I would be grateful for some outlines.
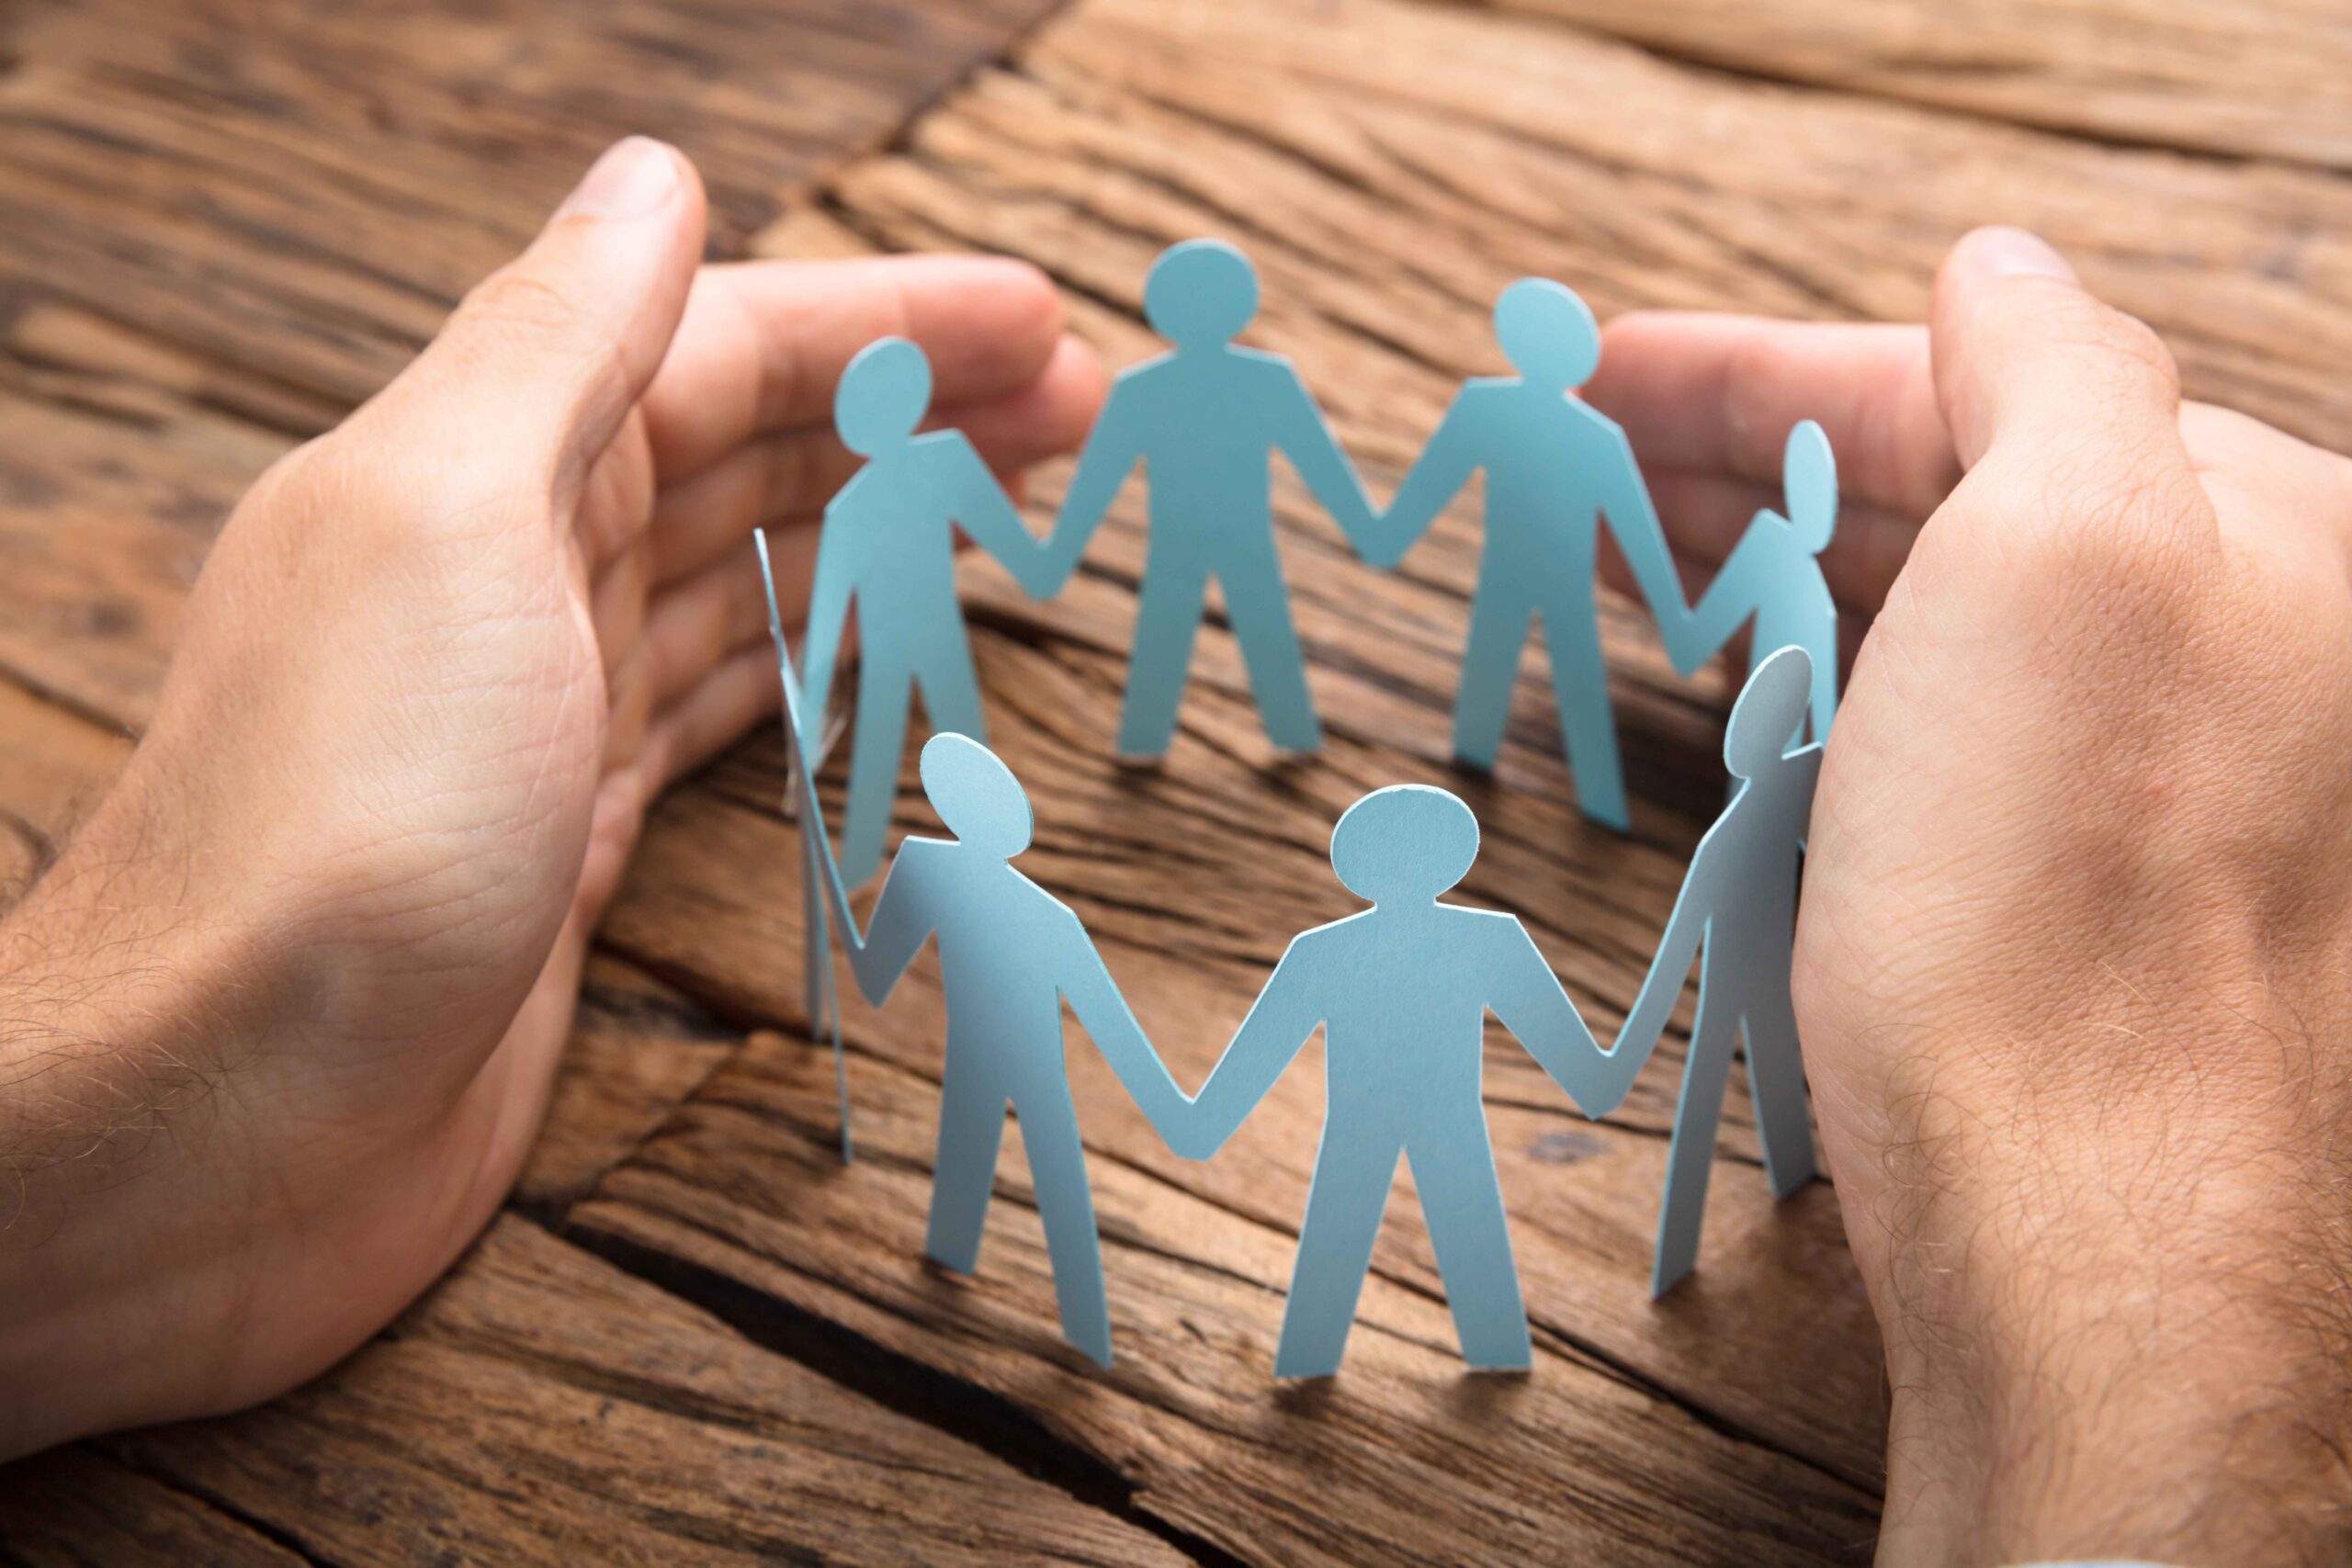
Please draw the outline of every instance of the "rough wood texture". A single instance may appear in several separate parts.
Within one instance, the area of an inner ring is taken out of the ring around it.
[[[500,1219],[450,1276],[374,1344],[311,1385],[256,1413],[109,1439],[100,1447],[164,1483],[243,1517],[269,1518],[306,1557],[340,1562],[496,1562],[548,1563],[804,1561],[990,1563],[1011,1553],[1068,1564],[1180,1563],[1184,1558],[1154,1536],[967,1444],[757,1347],[718,1322],[517,1218]],[[36,1476],[15,1472],[0,1479],[0,1519],[31,1506],[19,1491]]]
[[[2352,25],[2333,0],[2274,0],[2207,6],[2150,0],[1982,0],[1962,6],[1917,0],[1683,0],[1666,6],[1637,0],[1483,0],[1496,8],[1565,20],[1707,65],[1852,93],[1888,96],[2098,138],[2215,153],[2279,158],[2342,169],[2352,164]]]
[[[264,463],[374,389],[611,134],[645,128],[686,145],[713,183],[718,245],[790,254],[973,244],[1037,260],[1114,362],[1148,350],[1135,310],[1145,265],[1170,239],[1224,231],[1251,249],[1267,286],[1256,342],[1295,355],[1384,493],[1462,376],[1498,367],[1485,315],[1500,284],[1529,270],[1572,279],[1602,312],[1661,302],[1821,316],[1916,317],[1941,248],[1975,220],[2033,223],[2176,345],[2194,392],[2352,447],[2352,188],[2344,182],[2344,30],[2297,0],[2223,12],[2171,0],[1988,0],[1963,12],[1822,0],[1767,8],[1507,0],[1487,10],[1398,0],[1083,0],[942,103],[933,97],[1046,13],[1049,1],[458,6],[28,1],[0,23],[0,900],[34,874],[116,769],[153,700],[183,596],[226,505]],[[67,1562],[801,1557],[1822,1562],[1867,1557],[1880,1476],[1882,1374],[1828,1187],[1768,1202],[1743,1093],[1732,1095],[1700,1274],[1655,1307],[1645,1279],[1679,1042],[1608,1123],[1587,1123],[1498,1032],[1488,1043],[1487,1095],[1541,1363],[1526,1379],[1464,1378],[1408,1180],[1394,1198],[1345,1375],[1328,1388],[1274,1391],[1268,1375],[1321,1096],[1313,1048],[1216,1162],[1170,1156],[1082,1038],[1069,1046],[1104,1232],[1120,1365],[1105,1378],[1061,1348],[1016,1131],[976,1278],[920,1264],[942,1023],[932,959],[888,1010],[848,1018],[863,1160],[839,1166],[829,1057],[800,1034],[794,858],[772,735],[759,737],[662,807],[592,975],[575,1047],[517,1204],[444,1288],[322,1384],[248,1416],[78,1448],[0,1472],[0,1559]],[[1132,492],[1062,600],[1038,607],[982,562],[964,573],[995,741],[1033,788],[1042,829],[1027,868],[1079,908],[1182,1077],[1196,1084],[1290,933],[1352,908],[1323,858],[1330,821],[1363,788],[1408,778],[1448,784],[1479,808],[1487,848],[1463,897],[1520,912],[1604,1032],[1630,1000],[1692,839],[1720,801],[1720,677],[1675,681],[1634,608],[1604,608],[1636,831],[1619,839],[1573,816],[1541,655],[1530,651],[1499,776],[1473,781],[1446,767],[1446,724],[1477,539],[1460,508],[1394,577],[1363,571],[1326,521],[1283,495],[1284,556],[1331,748],[1309,765],[1272,765],[1223,630],[1204,633],[1183,731],[1164,769],[1127,773],[1106,758],[1144,540]],[[2245,164],[2132,149],[2126,141],[2248,154]]]
[[[0,19],[0,52],[17,65],[0,84],[0,278],[9,287],[73,301],[209,361],[220,398],[249,417],[309,431],[366,396],[409,357],[464,288],[514,253],[603,144],[632,130],[671,138],[696,160],[714,193],[715,243],[725,251],[771,214],[778,198],[889,135],[911,112],[1048,10],[1052,0],[820,0],[792,5],[662,5],[654,0],[594,0],[555,7],[513,0],[484,6],[414,0],[380,5],[273,5],[265,0],[209,0],[157,6],[136,0],[27,0]]]

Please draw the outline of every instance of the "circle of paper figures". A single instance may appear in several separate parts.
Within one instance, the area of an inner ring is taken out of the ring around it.
[[[1173,1152],[1212,1158],[1319,1028],[1325,1035],[1328,1106],[1276,1356],[1278,1377],[1337,1371],[1399,1160],[1409,1161],[1466,1362],[1476,1368],[1526,1368],[1531,1345],[1481,1095],[1483,1019],[1491,1010],[1587,1116],[1614,1111],[1654,1050],[1694,960],[1700,996],[1678,1103],[1655,1256],[1654,1295],[1691,1269],[1733,1051],[1744,1044],[1770,1186],[1786,1198],[1815,1170],[1789,981],[1800,852],[1837,694],[1836,613],[1817,559],[1836,525],[1835,459],[1818,424],[1796,425],[1784,453],[1784,513],[1759,512],[1696,606],[1688,604],[1632,448],[1620,427],[1573,395],[1599,367],[1600,333],[1584,301],[1556,281],[1521,278],[1497,300],[1495,335],[1515,375],[1465,381],[1385,512],[1376,510],[1302,380],[1285,359],[1233,343],[1258,309],[1257,275],[1233,245],[1196,239],[1164,252],[1145,284],[1147,319],[1173,347],[1116,377],[1047,538],[1036,538],[960,432],[917,434],[930,408],[931,370],[915,344],[886,337],[850,362],[835,397],[836,429],[865,463],[826,509],[798,675],[768,579],[803,845],[809,1019],[833,1032],[845,1159],[853,1148],[826,932],[837,922],[859,991],[880,1004],[926,942],[938,942],[948,1022],[927,1256],[959,1272],[975,1267],[1006,1114],[1020,1117],[1067,1340],[1104,1366],[1113,1353],[1100,1248],[1061,1036],[1064,999]],[[1209,581],[1217,580],[1270,739],[1295,753],[1321,744],[1272,526],[1272,456],[1279,450],[1371,565],[1393,568],[1476,473],[1485,473],[1485,536],[1453,724],[1456,758],[1489,769],[1501,741],[1521,647],[1543,619],[1566,750],[1585,816],[1622,829],[1628,817],[1596,620],[1595,554],[1605,522],[1651,606],[1671,662],[1689,674],[1752,622],[1750,671],[1725,727],[1731,798],[1696,849],[1650,971],[1612,1046],[1603,1049],[1517,918],[1444,901],[1476,859],[1478,823],[1459,797],[1420,784],[1375,789],[1344,812],[1332,834],[1333,872],[1369,908],[1295,938],[1198,1093],[1183,1092],[1142,1032],[1075,914],[1011,863],[1031,842],[1032,808],[1013,773],[989,750],[951,555],[958,525],[1035,597],[1059,592],[1127,476],[1147,469],[1149,534],[1117,750],[1158,757],[1171,740]],[[921,752],[922,784],[951,838],[904,840],[862,931],[847,892],[877,870],[910,703],[919,686],[934,732]],[[836,861],[814,787],[817,739],[853,604],[862,644],[842,853]]]

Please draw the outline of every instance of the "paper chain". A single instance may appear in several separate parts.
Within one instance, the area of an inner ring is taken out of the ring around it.
[[[1655,510],[1622,429],[1570,395],[1598,367],[1599,330],[1580,299],[1549,279],[1521,279],[1497,303],[1497,337],[1518,376],[1467,381],[1385,513],[1378,512],[1289,362],[1230,343],[1255,312],[1256,275],[1230,244],[1193,240],[1165,252],[1146,282],[1146,314],[1175,348],[1117,377],[1048,538],[1035,539],[960,432],[915,434],[930,407],[930,367],[911,342],[884,338],[852,360],[836,392],[836,427],[865,464],[826,509],[799,678],[767,576],[804,851],[808,1018],[833,1035],[845,1160],[853,1148],[826,930],[838,923],[861,993],[880,1003],[926,940],[941,943],[948,1019],[940,1138],[926,1253],[962,1272],[974,1268],[1007,1107],[1020,1116],[1068,1339],[1104,1366],[1112,1357],[1100,1249],[1060,1038],[1065,998],[1170,1148],[1196,1160],[1215,1155],[1319,1026],[1331,1091],[1276,1359],[1278,1377],[1336,1372],[1398,1159],[1410,1159],[1466,1361],[1478,1368],[1525,1368],[1530,1342],[1479,1089],[1483,1017],[1491,1010],[1589,1117],[1615,1110],[1653,1051],[1694,958],[1701,994],[1675,1122],[1652,1279],[1660,1295],[1691,1269],[1733,1046],[1744,1038],[1769,1178],[1777,1198],[1800,1189],[1815,1170],[1789,982],[1800,849],[1836,695],[1836,615],[1816,558],[1836,523],[1835,462],[1818,424],[1799,423],[1784,456],[1785,515],[1761,511],[1695,608],[1684,601]],[[1591,588],[1598,525],[1605,519],[1654,610],[1672,662],[1690,673],[1752,619],[1751,670],[1725,731],[1732,798],[1697,849],[1648,976],[1612,1048],[1603,1051],[1517,918],[1439,901],[1476,860],[1478,824],[1457,796],[1415,784],[1373,791],[1343,814],[1332,836],[1334,871],[1371,908],[1295,938],[1202,1089],[1186,1095],[1146,1039],[1074,913],[1009,863],[1030,842],[1031,807],[1012,773],[988,749],[950,553],[958,525],[1039,598],[1059,592],[1123,482],[1140,461],[1150,471],[1150,536],[1118,750],[1155,757],[1170,739],[1208,579],[1218,578],[1270,737],[1294,752],[1321,742],[1272,536],[1270,457],[1281,450],[1371,564],[1393,567],[1475,472],[1486,472],[1486,539],[1454,724],[1458,757],[1491,767],[1529,622],[1544,616],[1566,741],[1586,815],[1619,829],[1627,821]],[[862,647],[844,855],[836,862],[814,787],[810,726],[827,712],[842,629],[854,602]],[[862,934],[846,887],[876,871],[912,691],[920,682],[935,731],[920,761],[924,790],[954,838],[905,840]]]

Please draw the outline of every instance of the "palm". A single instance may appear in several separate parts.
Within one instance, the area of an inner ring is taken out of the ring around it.
[[[941,360],[943,419],[966,427],[994,468],[1012,472],[1075,443],[1100,396],[1092,357],[1063,339],[1041,284],[1017,271],[946,257],[888,262],[706,269],[658,377],[584,479],[571,517],[557,521],[548,569],[594,633],[593,644],[573,650],[601,696],[594,704],[561,704],[547,683],[547,744],[561,751],[586,743],[604,760],[593,791],[559,807],[585,817],[584,846],[563,890],[561,923],[512,1022],[468,1093],[500,1109],[458,1119],[492,1142],[447,1154],[481,1166],[485,1189],[503,1194],[526,1150],[572,1018],[581,972],[596,923],[618,887],[652,799],[774,708],[777,694],[760,581],[744,545],[754,525],[771,526],[786,602],[804,599],[822,505],[854,466],[826,422],[833,370],[869,337],[908,329],[927,335]],[[512,981],[486,973],[475,984],[497,991]]]
[[[343,1353],[443,1269],[511,1188],[548,1100],[594,926],[617,888],[651,800],[773,709],[778,688],[749,532],[770,526],[786,593],[804,598],[821,504],[850,468],[823,419],[839,367],[870,338],[899,331],[923,341],[938,368],[943,411],[1003,471],[1074,446],[1101,395],[1096,362],[1062,333],[1051,289],[1030,269],[967,257],[704,268],[640,394],[605,420],[602,442],[538,465],[526,437],[456,399],[449,360],[427,355],[337,434],[304,450],[254,488],[209,561],[183,639],[184,693],[167,695],[150,738],[238,736],[237,747],[186,739],[153,750],[205,755],[225,801],[217,828],[242,858],[334,867],[301,914],[313,970],[336,976],[310,1018],[255,1067],[288,1116],[248,1130],[245,1177],[277,1196],[243,1212],[217,1402],[232,1405],[280,1389]],[[271,808],[289,797],[327,805],[304,814]],[[323,517],[337,522],[333,548],[318,548]]]

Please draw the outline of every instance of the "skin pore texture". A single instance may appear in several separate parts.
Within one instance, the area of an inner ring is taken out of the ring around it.
[[[1655,311],[1612,321],[1587,397],[1629,434],[1691,588],[1781,492],[1782,445],[1802,417],[1826,429],[1847,498],[1823,563],[1853,657],[1812,821],[1793,983],[1822,1145],[1885,1342],[1893,1404],[1883,1562],[1956,1565],[2098,1554],[2215,1564],[2340,1562],[2351,1551],[2352,1204],[2352,464],[2236,414],[2182,401],[2167,352],[2029,235],[1986,230],[1952,253],[1927,326],[1830,326]],[[931,360],[936,423],[959,427],[1002,478],[1080,442],[1105,383],[1033,268],[970,256],[704,266],[701,186],[673,150],[635,138],[606,154],[523,257],[477,288],[413,366],[342,425],[272,467],[234,510],[187,607],[168,684],[125,774],[0,932],[0,1454],[266,1400],[345,1355],[435,1280],[509,1190],[545,1106],[591,937],[657,793],[771,714],[778,695],[750,530],[768,525],[786,604],[804,604],[820,509],[855,464],[828,425],[833,383],[866,342],[902,333]]]

